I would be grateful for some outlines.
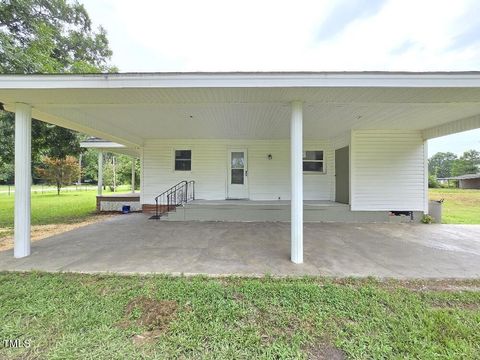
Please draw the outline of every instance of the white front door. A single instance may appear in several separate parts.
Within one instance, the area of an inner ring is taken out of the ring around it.
[[[228,175],[227,198],[232,199],[248,199],[248,177],[247,154],[247,149],[228,149]]]

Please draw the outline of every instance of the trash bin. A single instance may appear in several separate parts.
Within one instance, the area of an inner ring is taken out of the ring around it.
[[[126,214],[130,213],[131,207],[129,205],[126,205],[122,206],[122,213],[125,214]]]
[[[443,199],[439,200],[433,200],[429,201],[429,215],[433,218],[435,223],[441,223],[442,221],[442,207]]]

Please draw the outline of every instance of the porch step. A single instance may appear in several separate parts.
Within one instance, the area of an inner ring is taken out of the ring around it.
[[[155,214],[156,212],[156,205],[148,204],[143,204],[142,207],[142,212],[144,213],[151,214]],[[159,205],[159,209],[158,209],[160,214],[165,213],[171,211],[169,212],[175,211],[176,207],[175,206],[171,206],[169,207],[166,205]]]
[[[289,204],[283,203],[278,204],[263,202],[254,202],[244,203],[232,201],[205,203],[206,202],[194,202],[177,207],[175,212],[170,212],[167,221],[233,221],[262,222],[277,221],[286,222],[290,221],[290,208]],[[348,205],[330,202],[320,203],[314,204],[304,204],[304,222],[347,222],[351,223],[370,222],[410,222],[410,217],[395,217],[389,216],[389,212],[385,211],[359,211],[351,212]],[[415,221],[420,221],[421,213],[414,213]]]

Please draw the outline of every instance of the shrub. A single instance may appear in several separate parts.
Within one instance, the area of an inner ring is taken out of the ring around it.
[[[440,186],[439,181],[438,183],[437,179],[435,175],[430,175],[428,178],[428,187],[431,188],[439,188]]]
[[[422,217],[421,222],[425,224],[430,224],[434,222],[434,218],[431,216],[427,214],[424,214]]]

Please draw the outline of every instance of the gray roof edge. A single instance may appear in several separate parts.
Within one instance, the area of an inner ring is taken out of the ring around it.
[[[480,71],[472,70],[467,70],[465,71],[381,71],[217,71],[206,71],[168,72],[128,72],[106,73],[32,73],[28,74],[18,73],[6,73],[0,74],[0,77],[5,76],[43,76],[47,77],[54,76],[77,76],[92,77],[105,76],[109,77],[124,76],[136,76],[163,75],[167,76],[172,75],[242,75],[276,75],[280,76],[285,75],[363,75],[430,75],[480,75]]]

